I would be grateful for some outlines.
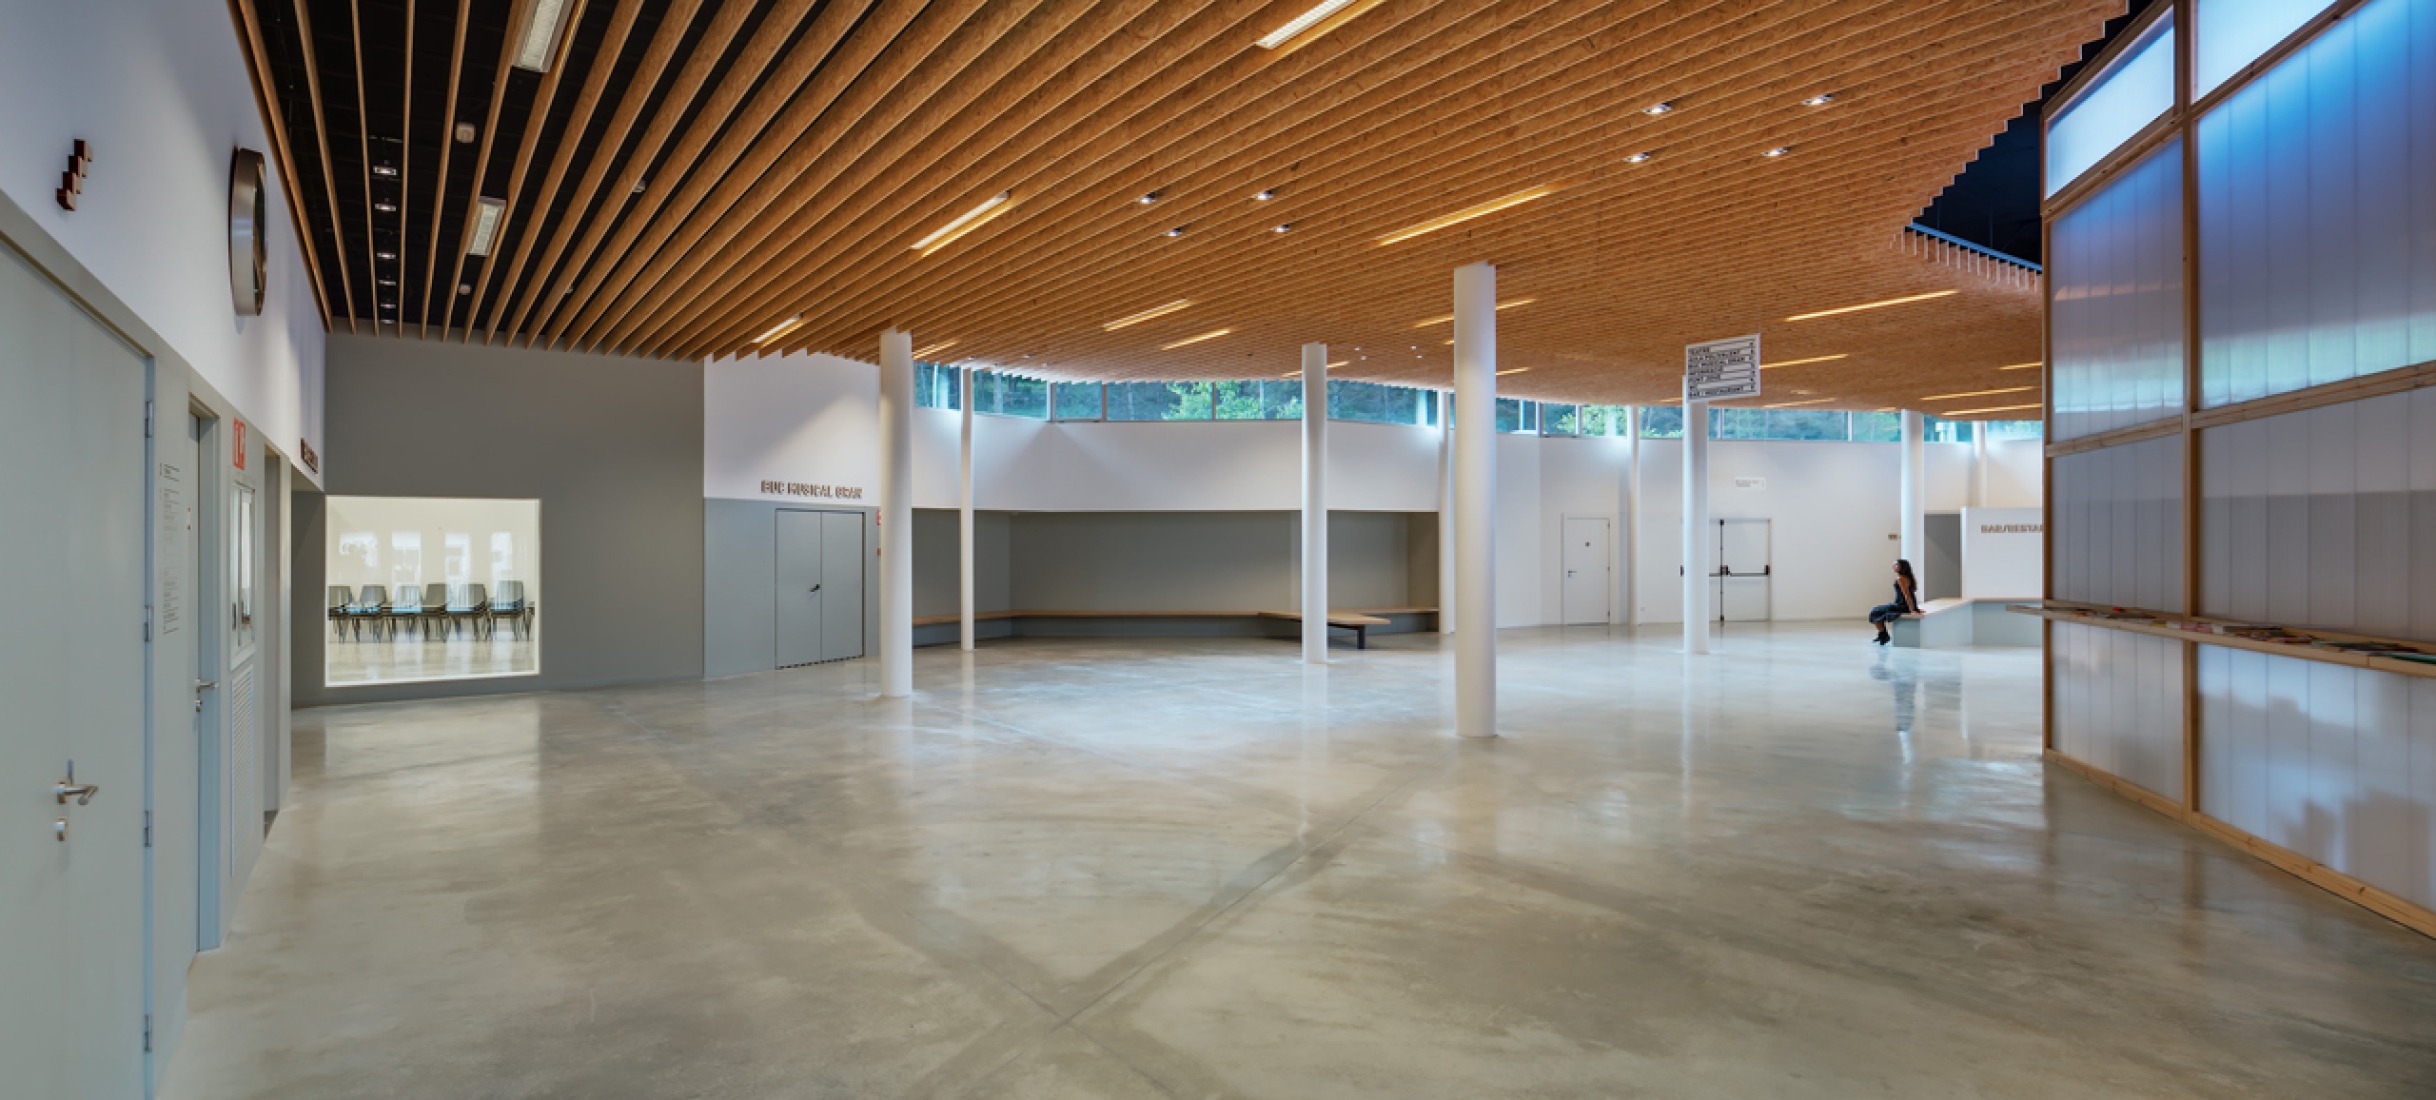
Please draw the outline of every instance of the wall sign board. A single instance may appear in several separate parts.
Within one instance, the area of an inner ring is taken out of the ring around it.
[[[1752,335],[1688,345],[1686,349],[1684,384],[1685,401],[1702,401],[1760,396],[1760,335]]]

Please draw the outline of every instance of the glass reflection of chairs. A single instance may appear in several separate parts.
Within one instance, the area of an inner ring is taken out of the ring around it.
[[[468,625],[477,639],[483,635],[487,620],[489,602],[485,586],[479,583],[452,583],[447,586],[447,598],[443,613],[450,636],[454,635],[456,626],[462,623]]]
[[[386,586],[369,583],[363,586],[346,608],[346,613],[352,626],[352,633],[360,640],[363,625],[368,622],[372,624],[375,640],[381,638],[381,630],[387,620],[388,607]]]
[[[483,617],[491,623],[495,634],[495,623],[502,618],[510,620],[512,637],[529,638],[534,607],[526,597],[524,583],[519,580],[501,580],[499,584],[499,591],[488,603],[488,613]]]
[[[332,585],[326,588],[327,619],[331,624],[333,638],[344,638],[348,613],[354,599],[352,586]]]
[[[410,583],[399,586],[399,591],[390,603],[386,617],[391,638],[395,639],[399,625],[415,627],[418,637],[426,637],[428,633],[421,629],[421,624],[431,611],[424,605],[421,586]]]

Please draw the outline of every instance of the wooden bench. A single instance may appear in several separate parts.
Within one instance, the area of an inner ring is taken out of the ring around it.
[[[1350,629],[1355,633],[1358,649],[1366,649],[1366,635],[1369,627],[1389,625],[1389,619],[1356,611],[1338,610],[1329,612],[1326,617],[1327,625],[1332,628]],[[1265,610],[1257,613],[1260,618],[1284,620],[1301,623],[1304,617],[1300,611],[1285,611]]]
[[[1166,610],[1008,609],[975,612],[975,622],[1035,618],[1100,619],[1257,618],[1301,623],[1302,616],[1299,611]],[[1354,631],[1358,649],[1367,649],[1367,632],[1371,627],[1391,625],[1385,616],[1435,614],[1434,606],[1338,610],[1329,613],[1328,626]],[[918,627],[958,624],[961,620],[960,614],[914,616],[912,625]]]

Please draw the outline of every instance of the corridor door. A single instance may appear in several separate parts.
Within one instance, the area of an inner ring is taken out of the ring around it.
[[[1567,517],[1562,520],[1562,571],[1561,608],[1563,625],[1609,623],[1610,539],[1609,521],[1603,517]]]
[[[1766,621],[1772,618],[1772,523],[1768,518],[1728,517],[1717,520],[1719,529],[1715,541],[1717,560],[1712,572],[1717,578],[1716,608],[1719,621]]]
[[[864,515],[856,513],[783,510],[776,513],[776,667],[787,667],[863,656],[863,585]]]
[[[145,362],[13,252],[0,246],[0,464],[11,472],[0,488],[0,555],[10,578],[9,628],[0,635],[0,847],[0,1067],[7,1067],[0,1093],[30,1097],[139,1097],[145,1094],[143,928],[144,880],[146,507]]]

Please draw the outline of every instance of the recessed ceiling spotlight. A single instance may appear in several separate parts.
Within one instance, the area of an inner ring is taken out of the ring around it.
[[[1271,232],[1278,234],[1284,234],[1290,232],[1293,227],[1291,223],[1282,223],[1272,227]]]
[[[395,253],[391,251],[381,251],[376,253],[377,258],[385,261],[394,260],[397,258]]]
[[[1674,105],[1669,102],[1659,102],[1643,109],[1644,114],[1652,116],[1662,115],[1675,109]]]
[[[1257,201],[1268,201],[1274,197],[1274,191],[1265,189],[1252,196]]]
[[[1149,205],[1156,203],[1160,197],[1160,193],[1155,190],[1144,194],[1137,199],[1138,204]]]
[[[470,284],[460,283],[457,289],[458,294],[462,296],[471,294],[473,289]]]
[[[1164,235],[1171,238],[1183,236],[1187,231],[1188,227],[1182,226],[1176,226],[1166,231]]]
[[[1789,147],[1776,147],[1763,152],[1762,156],[1766,158],[1777,158],[1786,155],[1791,151]]]
[[[454,129],[454,136],[456,141],[460,143],[470,143],[474,141],[477,135],[477,129],[471,122],[459,122]]]
[[[631,193],[636,194],[642,194],[646,189],[647,185],[647,181],[638,180],[632,187]]]
[[[398,169],[394,166],[384,164],[374,166],[372,170],[375,175],[387,178],[396,178],[399,174]]]
[[[392,213],[396,212],[397,208],[396,204],[384,201],[374,202],[374,208],[377,212],[386,213]]]
[[[1813,107],[1823,106],[1832,102],[1834,98],[1832,94],[1822,93],[1802,100],[1801,105]]]
[[[1643,163],[1651,159],[1653,154],[1646,152],[1638,152],[1627,156],[1623,158],[1625,163],[1632,164],[1636,164]]]
[[[396,280],[387,277],[377,279],[377,283],[382,286],[396,286]]]

